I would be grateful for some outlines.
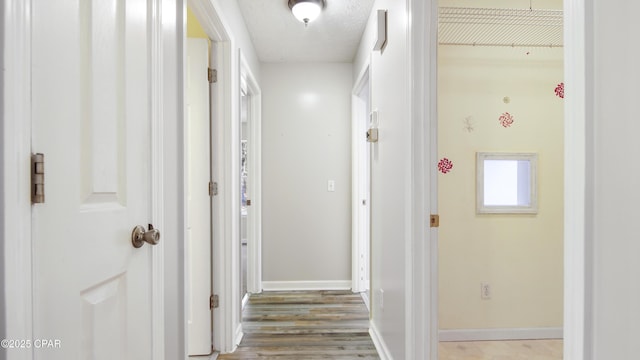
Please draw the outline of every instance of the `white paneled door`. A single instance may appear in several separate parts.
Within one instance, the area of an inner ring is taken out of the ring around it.
[[[132,231],[137,224],[147,229],[152,220],[153,194],[151,151],[154,80],[152,75],[154,59],[153,32],[158,30],[152,14],[157,5],[151,0],[98,0],[64,1],[32,0],[32,149],[45,155],[45,203],[33,205],[33,253],[34,339],[52,340],[46,344],[34,344],[35,359],[152,359],[152,333],[158,333],[158,325],[153,321],[152,308],[159,299],[152,298],[152,269],[154,254],[163,243],[153,246],[147,243],[136,249],[132,244]]]
[[[188,197],[187,236],[189,281],[188,350],[189,355],[203,355],[210,354],[212,349],[212,314],[209,301],[211,293],[211,200],[208,186],[210,179],[210,124],[208,68],[208,43],[206,39],[189,38],[187,44],[187,129]]]

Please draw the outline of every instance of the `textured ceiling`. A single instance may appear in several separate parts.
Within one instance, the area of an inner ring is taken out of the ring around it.
[[[373,4],[375,0],[326,0],[326,5],[318,19],[309,24],[307,28],[293,16],[287,4],[287,0],[239,0],[240,8],[251,36],[260,61],[265,62],[351,62],[355,55]]]

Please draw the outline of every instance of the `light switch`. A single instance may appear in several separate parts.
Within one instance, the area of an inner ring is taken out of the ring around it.
[[[328,191],[330,192],[334,192],[335,190],[335,181],[333,180],[328,180]]]

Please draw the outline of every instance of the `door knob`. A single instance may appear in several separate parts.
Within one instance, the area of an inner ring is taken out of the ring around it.
[[[139,225],[134,228],[132,234],[132,243],[135,248],[139,248],[143,246],[145,242],[149,243],[151,245],[155,245],[159,243],[160,239],[160,234],[159,230],[153,228],[153,224],[149,224],[146,232],[144,227]]]

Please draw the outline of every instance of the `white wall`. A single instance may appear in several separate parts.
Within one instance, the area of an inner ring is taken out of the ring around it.
[[[232,41],[235,45],[236,49],[240,49],[242,56],[246,59],[247,63],[253,74],[257,82],[260,83],[260,62],[256,53],[249,33],[241,13],[237,0],[210,0],[218,11],[224,25],[231,37]]]
[[[540,328],[562,328],[563,307],[563,113],[565,102],[553,93],[557,84],[563,81],[563,49],[528,49],[505,47],[440,46],[438,50],[438,159],[447,158],[455,164],[450,173],[438,175],[438,211],[442,220],[439,229],[439,329]],[[537,214],[476,214],[476,152],[533,152],[538,154],[537,188],[539,205]],[[513,125],[506,129],[499,124],[498,117],[506,111],[516,117]],[[480,299],[480,282],[488,283],[492,290],[491,299]],[[464,120],[470,116],[473,130],[466,130]],[[507,104],[503,97],[509,97]]]
[[[640,281],[637,276],[640,272],[640,242],[638,236],[638,218],[640,199],[640,162],[636,159],[640,151],[640,123],[637,118],[640,111],[640,70],[637,65],[640,49],[626,34],[640,34],[640,23],[637,19],[640,9],[640,3],[621,0],[602,2],[587,0],[587,27],[594,32],[587,32],[587,171],[586,178],[587,214],[586,225],[587,243],[591,253],[587,261],[593,261],[592,278],[587,287],[593,295],[593,303],[588,305],[587,312],[593,317],[587,346],[591,345],[593,354],[589,359],[629,359],[637,356],[640,351],[638,336],[640,332]]]
[[[408,24],[407,1],[379,0],[374,5],[370,19],[354,62],[354,71],[359,72],[369,57],[371,57],[371,108],[379,112],[379,142],[372,147],[372,175],[371,198],[372,225],[371,270],[372,323],[390,355],[395,359],[405,359],[406,318],[407,302],[406,244],[411,236],[411,209],[412,169],[410,93],[407,38]],[[384,52],[372,52],[375,13],[377,9],[388,9],[388,41]],[[382,300],[381,289],[384,293]]]
[[[279,281],[351,281],[351,145],[350,141],[352,72],[351,64],[339,63],[268,63],[261,66],[263,115],[262,119],[263,201],[263,276],[264,282]],[[327,192],[327,180],[335,180],[335,192]]]

